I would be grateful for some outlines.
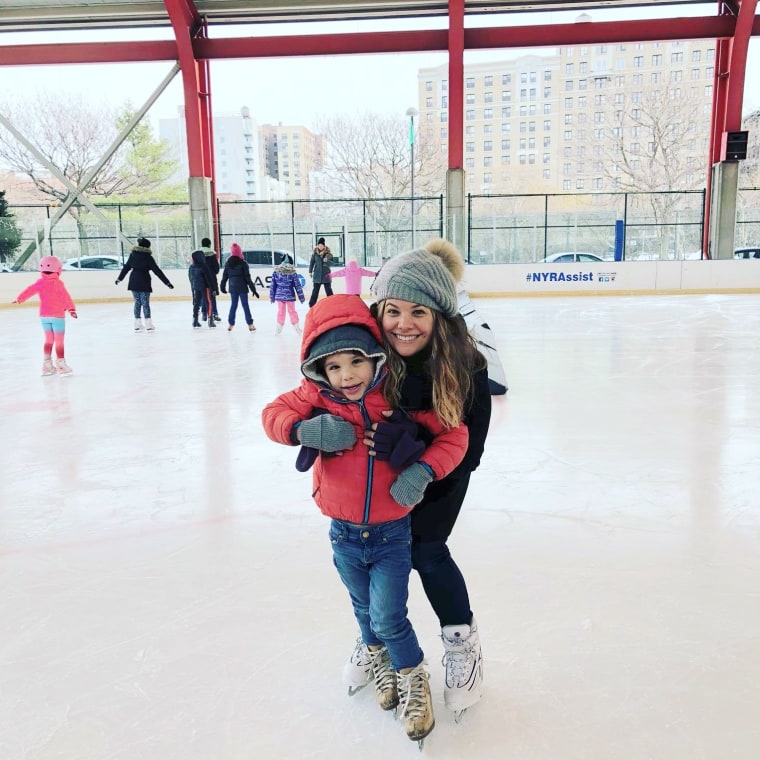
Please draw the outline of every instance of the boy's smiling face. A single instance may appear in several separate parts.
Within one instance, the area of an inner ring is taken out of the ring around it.
[[[360,353],[350,351],[336,353],[329,356],[324,360],[324,372],[332,388],[342,393],[350,400],[360,400],[373,382],[375,371],[375,361]]]

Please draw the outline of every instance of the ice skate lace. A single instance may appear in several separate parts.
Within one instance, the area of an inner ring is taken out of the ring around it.
[[[427,712],[427,700],[426,683],[429,679],[429,675],[421,664],[407,674],[399,674],[398,686],[401,708],[401,714],[406,718],[424,718]]]
[[[442,658],[442,663],[446,670],[447,682],[459,685],[467,680],[472,670],[475,655],[473,646],[466,640],[457,645],[459,650],[446,650]]]
[[[378,691],[392,690],[395,686],[395,672],[391,665],[390,657],[386,648],[374,651],[367,650],[371,663],[372,673],[375,685]]]
[[[371,660],[369,652],[361,637],[357,638],[355,647],[350,659],[351,663],[359,667],[369,667],[371,664]]]

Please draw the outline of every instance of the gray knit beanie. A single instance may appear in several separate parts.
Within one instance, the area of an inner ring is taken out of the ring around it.
[[[389,298],[407,301],[429,307],[449,317],[458,315],[457,282],[462,276],[464,269],[464,263],[460,254],[450,242],[440,239],[432,239],[422,248],[398,255],[384,264],[371,287],[379,302]]]

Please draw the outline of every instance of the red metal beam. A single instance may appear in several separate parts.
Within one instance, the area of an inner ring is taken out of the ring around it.
[[[661,40],[731,38],[738,20],[732,16],[561,24],[554,25],[464,29],[464,49],[488,49]],[[216,39],[194,38],[192,42],[195,59],[220,60],[242,58],[285,57],[414,52],[447,52],[449,39],[447,30],[410,31]],[[75,43],[55,45],[22,45],[0,46],[0,65],[43,65],[61,63],[98,63],[137,62],[157,60],[178,60],[177,45],[172,41],[93,43]],[[760,17],[752,21],[752,36],[760,36]]]

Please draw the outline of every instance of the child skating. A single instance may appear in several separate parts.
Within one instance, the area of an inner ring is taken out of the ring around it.
[[[302,305],[305,299],[300,281],[294,265],[286,261],[276,267],[272,275],[270,286],[270,303],[277,303],[276,330],[277,335],[281,334],[285,321],[285,313],[287,309],[290,321],[297,333],[302,333],[299,324],[299,318],[295,306],[296,297]]]
[[[411,420],[425,427],[433,437],[428,447],[405,436],[390,450],[370,449],[360,441],[375,424],[384,424],[388,407],[381,390],[387,376],[386,353],[377,324],[363,300],[347,294],[320,300],[306,315],[301,352],[301,373],[305,376],[298,388],[282,394],[264,408],[262,418],[266,434],[277,443],[302,446],[299,470],[313,463],[313,496],[322,513],[331,518],[330,532],[334,565],[348,591],[363,641],[368,648],[377,701],[384,711],[399,707],[408,738],[421,743],[435,725],[430,689],[422,651],[407,615],[408,583],[411,570],[411,510],[422,498],[426,485],[449,474],[462,460],[469,439],[465,425],[447,428],[433,411],[410,413]]]
[[[39,266],[41,276],[38,280],[23,290],[12,303],[22,303],[34,295],[38,295],[40,302],[39,313],[44,335],[42,376],[55,375],[70,375],[73,369],[65,362],[65,316],[67,312],[72,318],[77,318],[75,304],[60,277],[62,266],[61,261],[56,256],[42,257]],[[54,363],[52,356],[53,346],[57,356]]]
[[[142,237],[137,239],[137,244],[131,250],[129,258],[122,268],[115,282],[117,286],[129,272],[128,289],[132,292],[134,304],[135,331],[142,331],[141,312],[145,319],[145,330],[150,331],[155,330],[151,316],[150,297],[152,292],[151,277],[151,271],[170,289],[174,287],[153,258],[151,250],[151,242],[147,239]]]
[[[345,267],[336,270],[332,270],[330,274],[331,279],[338,277],[345,277],[345,290],[347,294],[361,295],[362,289],[362,277],[375,277],[377,273],[371,270],[359,266],[355,258],[351,258]]]
[[[216,294],[216,281],[208,267],[205,253],[201,250],[195,250],[191,255],[191,263],[188,269],[188,276],[192,297],[193,328],[201,328],[198,318],[201,311],[204,315],[204,321],[208,319],[208,326],[213,328],[217,325],[214,316],[214,311],[211,301],[211,296]]]

